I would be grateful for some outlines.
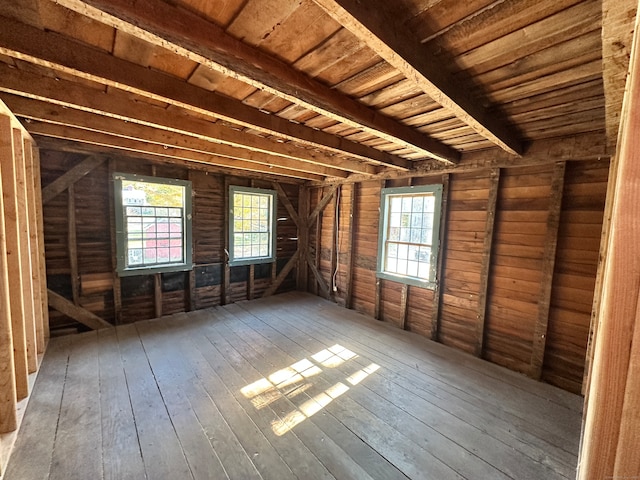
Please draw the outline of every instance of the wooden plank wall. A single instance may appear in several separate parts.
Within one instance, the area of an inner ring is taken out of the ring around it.
[[[46,285],[44,281],[41,250],[43,249],[42,233],[40,187],[39,176],[35,175],[39,168],[39,154],[31,137],[1,101],[0,103],[0,477],[4,469],[15,436],[14,432],[19,425],[41,356],[44,352],[49,333],[46,315]]]
[[[271,181],[253,180],[146,161],[113,158],[104,162],[46,203],[44,209],[45,248],[49,285],[52,290],[111,323],[123,323],[259,297],[271,284],[274,277],[297,250],[296,227],[282,203],[278,201],[277,250],[277,272],[271,264],[226,269],[225,187],[231,184],[272,188]],[[118,278],[114,289],[111,229],[112,212],[108,201],[112,187],[110,171],[192,180],[193,189],[193,256],[195,267],[192,272],[179,272]],[[43,150],[42,184],[46,187],[85,159],[87,155]],[[66,328],[77,329],[82,327],[70,318],[51,309],[51,326],[58,330]],[[281,184],[291,203],[297,208],[298,185]],[[295,289],[294,275],[289,275],[277,291]],[[74,298],[74,286],[77,281],[79,294]],[[74,208],[70,217],[70,201]]]
[[[383,182],[378,180],[343,186],[340,196],[339,255],[335,253],[333,230],[335,226],[335,198],[325,210],[317,226],[311,226],[312,240],[320,253],[316,258],[322,275],[329,285],[337,261],[337,291],[332,293],[336,302],[417,333],[576,393],[580,394],[593,296],[609,163],[596,161],[476,171],[450,175],[445,224],[440,292],[434,296],[434,291],[376,278],[380,190],[385,186],[420,185],[444,182],[441,175]],[[353,227],[349,229],[351,189],[355,189]],[[311,191],[312,204],[321,197],[320,187]],[[354,280],[348,289],[345,284],[349,275]],[[349,272],[349,254],[353,260],[353,272]],[[309,291],[318,292],[312,284]]]

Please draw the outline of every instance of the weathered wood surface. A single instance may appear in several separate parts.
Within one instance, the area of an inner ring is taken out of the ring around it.
[[[5,478],[11,480],[37,474],[38,478],[150,477],[266,479],[305,478],[361,478],[365,479],[444,478],[573,478],[580,423],[580,398],[399,330],[310,295],[291,293],[251,302],[186,313],[97,332],[53,339],[34,390],[34,395]],[[78,444],[90,426],[93,441]]]

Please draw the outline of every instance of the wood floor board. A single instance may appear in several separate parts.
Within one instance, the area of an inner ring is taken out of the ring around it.
[[[349,397],[410,438],[412,442],[425,448],[467,478],[530,478],[543,472],[546,478],[564,478],[552,468],[546,468],[516,450],[509,455],[504,454],[506,449],[512,449],[511,445],[503,443],[474,425],[468,423],[414,394],[407,388],[384,378],[386,372],[382,369],[363,382],[364,389],[355,386]],[[287,320],[299,322],[299,318],[284,309],[270,309],[256,315],[267,316],[264,328],[291,332],[295,325],[279,323]],[[297,342],[308,345],[307,355],[332,345],[336,339],[316,340],[324,335],[318,332],[312,332],[310,325],[305,325],[304,331],[295,336]],[[347,363],[330,370],[340,372],[337,378],[349,376],[351,371],[359,367],[365,368],[372,363],[371,359],[359,355],[350,362],[358,366],[346,367]],[[482,444],[481,453],[482,459],[474,454]],[[308,333],[315,338],[304,341]],[[324,377],[337,377],[328,373]],[[555,463],[554,468],[563,467]],[[233,305],[225,308],[238,308]],[[247,309],[251,305],[243,304]]]
[[[229,480],[434,479],[573,479],[581,418],[579,398],[346,309],[315,296],[295,292],[175,315],[91,333],[51,339],[4,480],[76,479],[212,479]]]

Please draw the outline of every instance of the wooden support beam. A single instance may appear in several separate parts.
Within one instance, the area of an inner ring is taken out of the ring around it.
[[[230,75],[239,80],[331,119],[394,143],[404,148],[409,148],[440,161],[455,161],[460,155],[452,148],[366,106],[295,69],[278,59],[227,34],[223,28],[191,12],[158,0],[140,0],[134,4],[126,0],[56,0],[61,4],[82,14],[151,43],[206,66],[225,75]]]
[[[247,300],[251,300],[254,298],[255,280],[255,264],[251,263],[248,269],[247,289],[246,296]],[[250,187],[255,189],[256,185],[254,179],[250,179]],[[277,218],[277,205],[274,205],[273,207],[275,211],[274,214]]]
[[[554,169],[551,187],[551,196],[549,202],[549,215],[548,213],[545,247],[542,264],[542,270],[541,289],[538,301],[538,314],[535,327],[530,365],[530,376],[539,380],[542,376],[552,289],[556,255],[556,251],[563,195],[566,162],[558,162]]]
[[[106,161],[106,157],[94,156],[89,156],[42,189],[42,199],[43,203],[47,203],[65,190],[70,186],[85,176]]]
[[[433,304],[430,331],[430,338],[437,342],[439,338],[439,332],[441,309],[443,289],[445,265],[445,254],[447,242],[447,235],[448,199],[450,187],[450,177],[448,173],[441,176],[443,186],[440,225],[440,233],[439,244],[440,246],[437,265],[436,283],[433,292]]]
[[[110,157],[108,161],[109,203],[109,221],[110,235],[111,259],[113,278],[114,315],[115,319],[115,324],[118,325],[122,323],[122,308],[121,281],[120,277],[117,273],[117,237],[115,223],[115,198],[114,185],[115,161]]]
[[[31,258],[30,254],[31,248],[29,228],[29,216],[27,199],[26,172],[23,137],[21,129],[13,128],[13,135],[15,170],[16,180],[17,212],[19,232],[20,250],[20,268],[22,272],[22,287],[23,309],[27,350],[27,363],[29,374],[37,371],[37,347],[36,330],[34,320],[34,302]]]
[[[308,224],[314,223],[313,222],[320,212],[324,210],[328,204],[332,199],[338,187],[337,185],[333,185],[320,201],[315,208],[308,218]]]
[[[596,319],[598,325],[593,348],[593,360],[584,410],[582,439],[578,463],[577,480],[594,480],[606,478],[631,478],[640,476],[640,457],[638,453],[638,432],[640,428],[640,308],[640,250],[638,240],[640,236],[640,147],[640,37],[640,15],[636,15],[629,73],[627,80],[616,153],[612,170],[615,174],[615,191],[610,193],[606,199],[612,204],[604,209],[611,215],[600,303]]]
[[[304,186],[299,186],[298,207],[299,209],[298,214],[299,222],[297,232],[297,250],[299,251],[297,277],[297,289],[301,291],[307,291],[308,285],[308,271],[307,266],[310,220],[309,214],[310,190]]]
[[[233,146],[223,144],[171,131],[158,129],[154,127],[127,122],[93,113],[67,108],[41,101],[4,93],[0,93],[0,98],[18,117],[107,134],[113,136],[153,143],[163,147],[170,146],[225,158],[230,166],[237,160],[258,164],[268,167],[279,167],[285,169],[313,173],[319,175],[346,178],[349,172],[326,165],[321,165]]]
[[[99,132],[89,131],[84,129],[39,122],[32,122],[29,126],[29,131],[36,135],[41,135],[95,145],[103,146],[129,152],[147,154],[172,159],[172,163],[177,163],[176,160],[180,160],[187,167],[194,162],[225,167],[242,171],[260,172],[266,174],[284,176],[309,180],[319,180],[324,177],[320,175],[272,166],[262,165],[258,163],[222,157],[207,153],[138,140],[131,139]]]
[[[334,285],[334,277],[339,267],[339,261],[338,257],[339,253],[339,236],[340,234],[339,221],[340,199],[342,186],[340,184],[333,195],[334,205],[334,217],[331,228],[331,239],[332,237],[330,252],[330,277],[329,282],[330,296],[335,297],[337,285]],[[316,266],[320,272],[320,264],[316,264]]]
[[[101,50],[80,44],[54,32],[46,32],[5,17],[0,17],[3,28],[0,32],[0,53],[32,63],[56,70],[179,107],[204,115],[220,119],[267,134],[298,142],[305,145],[321,148],[367,161],[402,169],[410,168],[411,161],[302,125],[293,123],[277,116],[264,113],[237,100],[195,86],[171,76],[118,58]]]
[[[223,206],[224,210],[223,217],[222,239],[221,243],[222,249],[221,256],[223,265],[222,270],[221,295],[220,304],[223,305],[230,303],[230,267],[229,263],[230,259],[229,255],[230,243],[229,234],[230,236],[230,231],[229,224],[231,211],[229,187],[230,185],[228,176],[224,176],[223,185]]]
[[[285,207],[291,218],[298,227],[299,224],[299,219],[298,214],[292,204],[284,190],[278,182],[272,182],[272,186],[277,192],[277,196],[280,201]]]
[[[272,282],[270,286],[263,294],[263,298],[273,295],[277,290],[292,270],[297,264],[299,259],[300,252],[297,250],[294,255],[290,258],[281,271],[280,271]]]
[[[70,263],[70,269],[72,292],[72,297],[74,305],[79,305],[80,288],[79,283],[78,256],[76,226],[76,220],[75,191],[74,184],[70,184],[67,190],[68,196],[68,223],[68,251]]]
[[[28,377],[26,331],[26,323],[28,319],[24,316],[22,282],[20,228],[18,210],[18,195],[16,181],[17,174],[16,169],[13,132],[11,126],[11,119],[7,116],[0,113],[0,172],[2,179],[2,204],[0,232],[2,236],[0,242],[0,292],[2,296],[0,300],[0,313],[4,314],[0,321],[6,320],[9,325],[4,325],[0,334],[5,333],[10,336],[9,343],[12,354],[10,360],[3,351],[3,360],[7,360],[7,369],[10,364],[14,369],[12,389],[17,393],[17,399],[24,399],[28,394]],[[8,378],[9,373],[1,369],[4,378]]]
[[[60,106],[97,114],[116,119],[182,134],[223,145],[242,148],[257,152],[319,165],[329,166],[349,172],[371,174],[377,172],[377,167],[361,159],[347,158],[322,150],[307,148],[287,142],[279,142],[257,135],[250,135],[236,128],[232,128],[220,122],[214,122],[189,115],[181,108],[164,109],[144,102],[131,102],[130,95],[116,89],[111,89],[105,93],[97,93],[94,88],[86,87],[72,81],[50,77],[13,68],[0,62],[0,91],[50,103]]]
[[[346,280],[345,293],[345,308],[352,308],[353,283],[354,261],[355,257],[354,253],[355,241],[355,231],[358,224],[358,219],[356,215],[356,210],[355,206],[358,196],[359,184],[351,184],[350,189],[350,203],[348,217],[349,217],[348,230],[348,242],[346,254],[346,271],[345,276]]]
[[[402,284],[401,289],[400,304],[399,302],[400,312],[400,328],[406,331],[407,325],[408,303],[409,289],[409,285],[405,284]]]
[[[381,299],[382,279],[376,277],[374,297],[374,312],[373,317],[377,320],[381,320]]]
[[[155,318],[160,318],[163,314],[163,304],[162,281],[162,273],[157,273],[153,275],[154,283],[154,312]]]
[[[41,262],[40,252],[41,244],[45,238],[39,234],[37,211],[42,206],[38,202],[35,190],[34,175],[35,177],[34,154],[34,147],[32,139],[28,138],[24,138],[25,168],[30,242],[31,248],[29,253],[31,257],[32,275],[34,310],[34,319],[36,331],[36,340],[37,352],[40,354],[44,353],[46,344],[46,335],[44,325],[44,311],[46,307],[43,303],[41,282],[47,282],[41,275],[40,260]]]
[[[188,293],[187,291],[187,311],[191,311],[196,310],[196,282],[195,263],[193,267],[188,273],[187,284]],[[192,234],[191,245],[192,256],[195,256],[196,246],[196,242],[194,237]],[[189,170],[187,174],[188,176],[188,180],[193,183],[194,179],[194,170]],[[193,195],[193,202],[197,202],[197,196],[198,192],[196,191],[192,193]]]
[[[112,325],[91,312],[74,304],[60,295],[50,290],[48,290],[49,305],[54,309],[80,323],[94,330],[112,327]]]
[[[40,161],[40,156],[39,149],[35,148],[33,158],[34,162],[33,179],[36,202],[36,208],[37,234],[39,239],[38,243],[39,267],[40,272],[38,285],[40,289],[41,308],[43,313],[42,320],[45,340],[49,338],[49,321],[47,291],[46,260],[45,256],[44,237],[43,210]]]
[[[488,290],[493,246],[493,240],[495,221],[497,201],[500,183],[500,169],[491,169],[489,193],[487,203],[484,238],[482,253],[482,257],[479,292],[476,319],[476,330],[474,350],[474,354],[479,357],[483,356],[485,336],[485,326],[486,322]]]
[[[307,253],[306,262],[309,268],[314,276],[323,295],[328,300],[331,296],[331,292],[330,287],[326,283],[319,270],[316,266],[312,258],[308,252]]]
[[[396,23],[393,10],[398,6],[385,0],[370,0],[365,3],[355,0],[315,0],[325,11],[366,45],[442,106],[475,131],[511,154],[518,155],[522,154],[522,145],[516,132],[504,122],[499,121],[496,115],[469,93],[471,89],[463,87],[438,61],[434,61],[435,55],[413,35],[410,29]]]

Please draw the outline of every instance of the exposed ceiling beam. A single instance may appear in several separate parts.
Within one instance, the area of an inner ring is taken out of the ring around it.
[[[455,80],[427,49],[410,31],[407,27],[396,23],[391,7],[396,5],[388,0],[313,0],[330,15],[381,57],[398,70],[428,95],[476,132],[511,154],[521,155],[523,151],[522,143],[514,130],[481,105],[479,101],[470,97],[467,90]]]
[[[282,143],[226,126],[219,122],[215,123],[189,115],[181,113],[177,108],[167,109],[143,102],[132,101],[131,96],[113,88],[107,93],[69,81],[22,70],[0,63],[0,91],[25,96],[29,98],[51,102],[64,107],[69,107],[118,119],[189,135],[220,144],[245,148],[254,151],[336,168],[356,173],[376,173],[377,167],[362,161],[343,157],[289,143]]]
[[[33,135],[37,135],[56,138],[130,152],[180,160],[185,161],[181,164],[188,166],[188,162],[195,162],[232,169],[244,171],[252,171],[295,178],[318,181],[324,179],[321,175],[286,169],[274,166],[268,166],[246,161],[236,160],[196,151],[142,141],[79,128],[37,121],[33,121],[27,124],[27,130]]]
[[[216,144],[209,141],[175,132],[158,129],[143,125],[129,123],[116,119],[23,97],[5,93],[0,93],[0,99],[19,117],[99,132],[111,135],[154,143],[163,146],[169,146],[227,158],[231,160],[240,160],[253,163],[284,168],[291,170],[344,178],[348,176],[348,172],[334,168],[266,154],[232,146]]]
[[[54,0],[59,4],[155,45],[166,49],[298,105],[337,121],[397,144],[403,148],[413,149],[439,161],[454,162],[459,158],[459,153],[452,148],[420,132],[378,112],[325,85],[288,65],[282,61],[229,35],[220,27],[193,13],[160,0],[66,0]]]
[[[0,53],[38,65],[56,70],[189,110],[250,128],[265,134],[273,135],[313,147],[325,149],[378,164],[400,169],[408,169],[412,165],[410,161],[340,137],[296,123],[280,117],[262,112],[239,101],[195,86],[173,76],[149,69],[113,56],[101,50],[84,45],[54,32],[45,32],[8,18],[0,17]]]

